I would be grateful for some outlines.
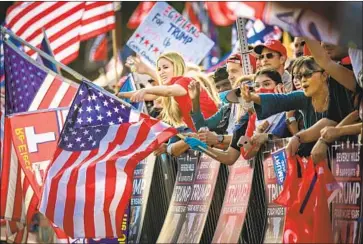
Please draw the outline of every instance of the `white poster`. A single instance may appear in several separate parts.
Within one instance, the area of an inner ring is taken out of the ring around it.
[[[149,63],[156,67],[156,58],[166,51],[175,51],[182,54],[186,62],[191,62],[197,64],[199,64],[208,53],[214,45],[214,42],[204,34],[199,31],[195,26],[172,7],[165,2],[157,2],[147,16],[128,41],[127,45]]]

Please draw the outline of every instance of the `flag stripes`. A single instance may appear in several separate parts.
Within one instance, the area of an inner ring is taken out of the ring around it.
[[[51,48],[54,52],[56,60],[60,61],[66,64],[77,58],[80,41],[91,38],[115,28],[115,22],[114,11],[112,2],[19,2],[10,7],[7,12],[6,21],[6,26],[11,29],[14,33],[34,46],[39,47],[43,38],[42,28],[44,27],[49,38]],[[26,47],[25,50],[27,54],[31,56],[36,52]]]

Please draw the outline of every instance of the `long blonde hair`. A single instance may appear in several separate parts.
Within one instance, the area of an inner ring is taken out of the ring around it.
[[[167,123],[168,123],[173,126],[180,126],[185,125],[180,108],[174,97],[163,97],[161,98],[162,106],[162,110],[160,114],[161,119]],[[166,52],[159,56],[157,60],[157,65],[159,61],[159,60],[163,58],[168,60],[169,61],[173,64],[173,67],[174,77],[181,76],[185,75],[186,67],[185,62],[183,58],[179,53],[175,52]],[[159,80],[161,80],[159,76]]]
[[[213,100],[217,107],[218,107],[219,103],[221,102],[217,91],[215,86],[210,79],[206,75],[201,72],[199,73],[194,75],[193,78],[198,81],[201,85],[206,91],[209,97]]]

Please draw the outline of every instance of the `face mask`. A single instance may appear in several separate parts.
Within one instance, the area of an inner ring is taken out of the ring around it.
[[[261,88],[260,87],[259,92],[256,93],[275,93],[274,89]]]
[[[221,92],[217,95],[219,95],[219,97],[223,104],[227,104],[229,103],[227,99],[226,100],[227,95],[230,90],[225,91]]]

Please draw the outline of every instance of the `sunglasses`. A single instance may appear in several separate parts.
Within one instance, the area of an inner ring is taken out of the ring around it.
[[[312,71],[307,71],[301,74],[294,74],[293,78],[300,81],[303,78],[307,79],[313,77],[311,76],[315,73],[321,72],[321,73],[325,71],[323,70],[310,70]]]
[[[265,58],[266,56],[267,59],[271,59],[275,56],[281,56],[279,54],[273,53],[265,53],[267,54],[263,54],[258,56],[258,60],[261,60]]]

